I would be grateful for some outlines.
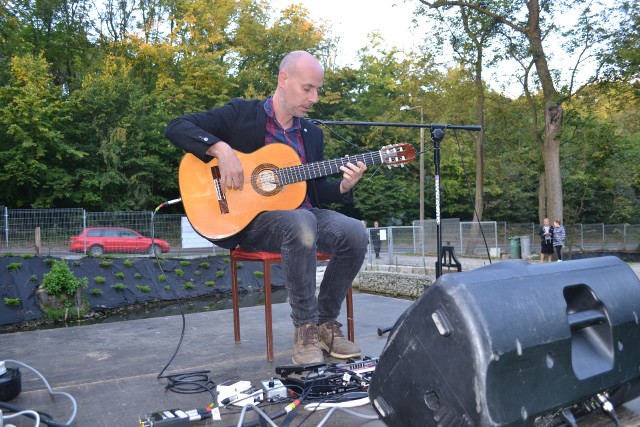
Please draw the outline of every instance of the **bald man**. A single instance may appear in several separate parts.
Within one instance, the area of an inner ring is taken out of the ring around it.
[[[344,359],[360,357],[359,347],[345,338],[337,319],[343,301],[364,260],[368,241],[367,231],[360,221],[319,206],[328,203],[353,203],[353,189],[367,168],[362,162],[341,166],[341,179],[318,178],[307,181],[306,197],[300,206],[293,210],[274,210],[261,213],[244,229],[233,236],[215,241],[216,245],[230,249],[238,246],[251,251],[281,252],[283,274],[286,280],[294,329],[293,362],[297,364],[324,363],[323,350],[333,357]],[[221,183],[230,191],[242,191],[245,185],[243,167],[235,152],[251,153],[270,143],[284,143],[296,150],[302,164],[324,160],[323,134],[320,128],[303,118],[318,101],[324,78],[324,69],[317,59],[305,51],[295,51],[286,55],[280,63],[276,89],[272,96],[264,100],[234,99],[224,106],[203,112],[185,115],[170,122],[164,135],[177,146],[207,162],[217,157]],[[316,298],[316,252],[327,253],[331,256]]]

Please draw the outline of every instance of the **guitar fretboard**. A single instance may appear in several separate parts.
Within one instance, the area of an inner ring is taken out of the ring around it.
[[[382,163],[382,157],[379,150],[370,152],[328,160],[316,162],[278,169],[279,182],[284,185],[316,178],[327,176],[341,172],[340,167],[350,163],[355,164],[361,160],[367,167],[376,164]]]

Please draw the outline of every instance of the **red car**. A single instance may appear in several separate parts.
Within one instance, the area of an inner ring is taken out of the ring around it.
[[[85,249],[91,256],[99,256],[105,253],[147,253],[152,254],[161,252],[165,253],[169,251],[169,245],[167,241],[160,239],[154,239],[152,248],[152,239],[144,236],[131,229],[118,227],[86,227],[82,233],[76,236],[72,236],[69,245],[69,250],[73,252],[85,252]]]

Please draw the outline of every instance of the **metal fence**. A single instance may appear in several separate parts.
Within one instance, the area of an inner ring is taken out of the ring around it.
[[[119,227],[132,230],[147,238],[166,240],[169,246],[169,254],[177,255],[224,253],[223,249],[215,246],[195,233],[183,215],[163,214],[154,215],[152,211],[108,212],[88,212],[83,209],[11,209],[0,205],[0,225],[3,231],[3,244],[5,252],[18,254],[23,253],[34,253],[37,249],[44,255],[69,256],[71,236],[79,236],[87,229],[97,227]],[[533,254],[539,250],[538,224],[485,221],[480,223],[468,222],[448,218],[441,220],[442,244],[454,247],[457,254],[467,256],[486,256],[488,251],[492,257],[509,254],[511,238],[520,237],[523,243],[527,240]],[[640,224],[576,224],[566,228],[566,248],[573,251],[640,250]],[[393,260],[396,255],[432,255],[436,254],[437,228],[435,220],[426,220],[421,223],[417,221],[411,226],[369,228],[369,233],[380,233],[381,253],[385,259]],[[80,253],[90,253],[91,239],[82,237],[83,244]],[[370,257],[374,256],[374,248],[370,245]],[[121,251],[133,251],[128,247],[122,246]],[[145,253],[144,245],[138,252]]]

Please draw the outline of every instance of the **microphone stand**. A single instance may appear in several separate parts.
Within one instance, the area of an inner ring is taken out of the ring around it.
[[[395,127],[405,127],[430,128],[430,138],[433,143],[434,157],[434,165],[436,224],[436,245],[437,259],[435,265],[436,280],[442,275],[442,241],[441,218],[441,211],[440,206],[441,202],[440,179],[440,145],[445,135],[445,129],[457,129],[471,131],[479,131],[483,128],[478,125],[473,125],[465,126],[445,124],[431,124],[376,122],[348,121],[326,121],[314,119],[309,120],[315,124],[334,125],[372,126]],[[393,328],[388,326],[387,328],[378,328],[377,331],[379,337]]]

